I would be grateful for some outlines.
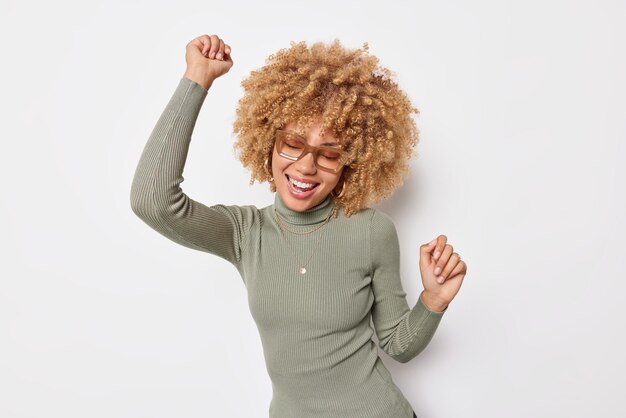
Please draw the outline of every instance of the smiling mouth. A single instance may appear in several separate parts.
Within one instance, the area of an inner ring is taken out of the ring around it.
[[[293,183],[289,176],[286,173],[285,176],[287,179],[287,181],[291,187],[300,192],[305,192],[313,190],[319,186],[320,184],[321,183],[316,183],[313,187],[307,188],[302,188]]]

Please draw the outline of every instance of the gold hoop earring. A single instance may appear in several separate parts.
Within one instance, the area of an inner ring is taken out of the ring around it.
[[[336,198],[340,198],[343,194],[345,190],[345,186],[346,182],[344,181],[342,185],[342,187],[341,191],[337,196],[335,193],[334,188],[331,192],[331,196],[332,195]]]
[[[274,179],[272,175],[271,171],[268,165],[268,161],[269,157],[266,157],[265,161],[264,162],[264,166],[267,173],[270,176],[269,181],[272,182],[274,181]]]

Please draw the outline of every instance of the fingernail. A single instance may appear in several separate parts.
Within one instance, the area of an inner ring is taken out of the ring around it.
[[[440,255],[440,251],[436,251],[434,254],[434,258],[437,259],[438,259]]]
[[[220,53],[218,53],[216,57],[217,59],[221,60],[222,58],[222,54]]]
[[[445,281],[444,280],[443,276],[440,276],[437,281],[439,281],[437,282],[441,284]]]
[[[441,272],[441,268],[440,267],[436,267],[434,271],[434,274],[437,275]]]

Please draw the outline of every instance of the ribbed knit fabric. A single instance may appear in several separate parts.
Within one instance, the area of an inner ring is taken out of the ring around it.
[[[262,207],[215,204],[207,206],[190,198],[182,191],[183,171],[194,126],[208,91],[194,81],[183,77],[150,136],[137,166],[131,189],[131,205],[133,212],[152,228],[176,243],[223,258],[236,267],[246,288],[251,314],[258,328],[262,343],[267,370],[272,382],[273,396],[269,406],[269,418],[413,418],[412,407],[396,385],[378,355],[376,344],[371,338],[376,331],[380,348],[395,360],[404,363],[418,355],[430,342],[444,313],[428,310],[419,297],[411,310],[401,284],[399,242],[394,224],[387,214],[373,208],[362,210],[347,218],[341,210],[338,217],[311,234],[299,235],[281,231],[274,217],[275,208],[287,229],[304,232],[323,222],[333,206],[332,196],[304,213],[289,209],[276,192],[273,205]],[[300,261],[306,262],[311,254],[304,275],[299,272]]]

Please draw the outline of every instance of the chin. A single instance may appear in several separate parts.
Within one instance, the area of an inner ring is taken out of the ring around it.
[[[321,184],[314,189],[310,194],[302,197],[294,194],[286,180],[281,185],[280,192],[280,196],[286,206],[293,210],[303,212],[323,202],[330,192],[319,188],[324,188]]]

